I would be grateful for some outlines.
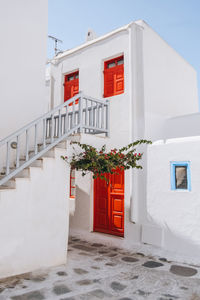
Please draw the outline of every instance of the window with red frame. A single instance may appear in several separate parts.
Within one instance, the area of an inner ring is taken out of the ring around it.
[[[75,96],[75,95],[79,93],[79,72],[78,71],[65,75],[64,90],[64,102]],[[76,103],[78,103],[78,100],[76,100]]]
[[[105,62],[104,63],[104,97],[108,97],[121,94],[124,92],[124,58],[125,57],[121,56]]]
[[[70,198],[75,198],[75,191],[76,187],[75,184],[75,169],[71,169],[70,174]]]

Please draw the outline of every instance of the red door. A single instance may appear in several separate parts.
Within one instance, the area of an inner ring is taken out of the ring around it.
[[[64,91],[64,101],[66,101],[73,97],[77,94],[79,93],[79,71],[72,73],[65,76]],[[78,103],[78,100],[76,100],[76,103]]]
[[[124,236],[124,171],[119,170],[114,174],[103,174],[107,177],[108,181],[102,180],[98,178],[94,180],[94,231],[106,233],[115,235],[120,236]]]

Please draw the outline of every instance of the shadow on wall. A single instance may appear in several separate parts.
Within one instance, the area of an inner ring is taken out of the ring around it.
[[[168,225],[165,225],[163,232],[163,244],[164,248],[180,253],[181,253],[190,257],[195,255],[196,257],[200,258],[200,242],[196,241],[196,242],[192,240],[193,239],[183,235],[183,234],[171,229]]]
[[[154,221],[151,216],[147,216],[152,225],[156,226],[161,232],[161,234],[159,238],[161,239],[160,244],[164,249],[178,253],[192,258],[194,256],[195,260],[199,260],[200,258],[200,233],[199,236],[199,240],[194,240],[191,233],[191,236],[184,235],[184,233],[180,232],[176,229],[172,228],[172,226],[171,226],[165,222],[162,224]],[[156,234],[156,230],[154,233]]]
[[[77,186],[76,187],[76,192],[75,207],[75,211],[74,216],[70,216],[69,230],[77,229],[82,230],[86,230],[88,233],[90,230],[90,213],[91,209],[90,204],[90,193],[87,193]]]

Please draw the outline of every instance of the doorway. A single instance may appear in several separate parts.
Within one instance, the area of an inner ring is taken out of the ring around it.
[[[101,232],[105,233],[119,236],[124,237],[124,170],[119,169],[113,174],[104,174],[107,180],[108,181],[98,178],[94,180],[94,226],[93,230],[97,232]]]

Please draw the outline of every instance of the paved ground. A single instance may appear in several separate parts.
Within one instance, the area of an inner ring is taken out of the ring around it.
[[[90,243],[86,241],[71,237],[69,243],[68,262],[66,266],[62,266],[43,271],[31,273],[16,277],[0,282],[0,300],[10,299],[15,300],[40,300],[44,299],[75,300],[92,300],[105,299],[128,300],[133,299],[140,300],[144,299],[151,300],[200,300],[200,267],[189,266],[168,261],[164,258],[153,257],[145,256],[141,253],[133,253],[117,248],[108,247],[104,245],[96,243]]]

